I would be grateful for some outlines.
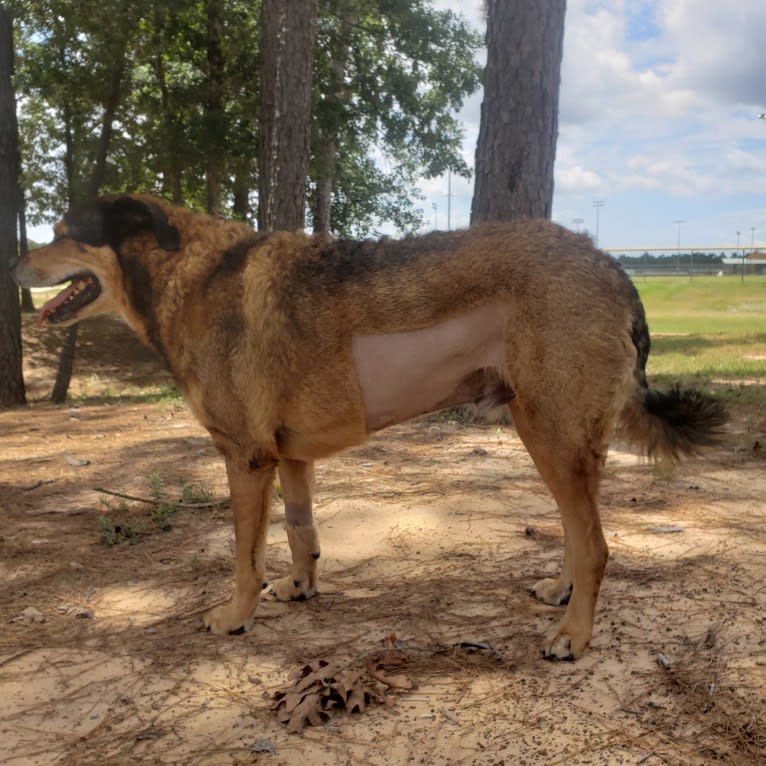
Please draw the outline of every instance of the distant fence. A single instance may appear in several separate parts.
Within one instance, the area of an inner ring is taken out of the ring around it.
[[[631,275],[654,276],[676,276],[711,275],[715,276],[738,275],[766,275],[766,245],[746,250],[734,247],[720,247],[700,248],[693,251],[680,252],[666,248],[606,248],[607,252],[622,263],[624,269]]]

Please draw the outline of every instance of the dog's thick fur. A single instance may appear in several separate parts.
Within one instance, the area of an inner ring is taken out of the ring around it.
[[[319,544],[312,517],[313,461],[366,440],[371,432],[422,413],[469,402],[508,403],[515,426],[560,508],[566,538],[560,577],[536,583],[532,592],[546,603],[567,606],[563,619],[544,640],[544,656],[568,660],[581,654],[591,638],[596,601],[608,553],[596,507],[600,474],[614,428],[649,455],[677,457],[717,440],[726,416],[716,400],[691,390],[651,391],[644,376],[650,339],[641,302],[631,282],[613,260],[594,248],[590,240],[544,220],[482,225],[466,231],[375,242],[354,242],[283,232],[267,234],[170,205],[149,196],[110,197],[67,213],[55,228],[55,241],[30,253],[13,266],[22,287],[52,286],[73,279],[73,284],[43,308],[39,321],[67,323],[112,310],[166,360],[192,409],[226,460],[235,526],[236,561],[233,599],[207,614],[206,623],[216,634],[235,631],[252,622],[262,588],[269,506],[275,473],[279,471],[293,562],[291,573],[272,584],[279,599],[308,598],[316,593]]]

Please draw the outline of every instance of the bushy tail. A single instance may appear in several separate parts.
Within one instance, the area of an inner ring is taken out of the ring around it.
[[[723,404],[713,397],[695,389],[685,388],[676,385],[666,392],[657,391],[650,388],[647,380],[646,369],[651,343],[643,306],[634,285],[628,281],[632,304],[633,320],[631,331],[632,340],[636,350],[635,392],[624,408],[621,418],[620,429],[626,440],[639,447],[648,457],[677,459],[699,453],[703,447],[715,445],[722,439],[728,416]]]
[[[723,404],[713,397],[695,389],[683,388],[677,385],[666,392],[662,392],[642,387],[637,389],[636,394],[625,407],[621,420],[621,431],[626,440],[637,446],[648,456],[654,458],[668,458],[677,460],[684,456],[698,454],[703,447],[715,445],[722,439],[724,426],[729,418]]]

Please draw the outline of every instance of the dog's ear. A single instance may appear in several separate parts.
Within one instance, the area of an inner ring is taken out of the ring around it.
[[[178,230],[170,224],[165,214],[158,205],[128,196],[121,196],[107,202],[105,220],[106,236],[111,247],[116,250],[124,239],[142,231],[152,231],[160,247],[166,250],[176,250],[180,248],[180,238]]]

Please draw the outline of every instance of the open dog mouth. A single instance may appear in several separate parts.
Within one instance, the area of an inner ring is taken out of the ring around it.
[[[37,323],[38,327],[45,322],[58,323],[71,319],[84,307],[96,299],[101,294],[101,286],[95,275],[88,273],[81,273],[68,278],[70,284],[53,298],[46,302],[38,313]]]

